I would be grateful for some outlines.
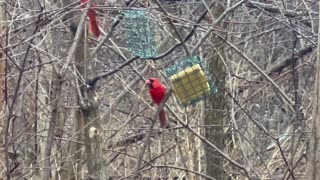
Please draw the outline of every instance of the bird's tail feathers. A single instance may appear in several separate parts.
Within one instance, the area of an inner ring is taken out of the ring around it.
[[[96,13],[93,9],[89,9],[88,13],[89,19],[89,32],[96,37],[98,37],[101,35],[101,31],[100,33],[98,22]]]
[[[160,126],[162,128],[167,128],[168,127],[168,123],[165,113],[166,112],[162,109],[159,114]]]

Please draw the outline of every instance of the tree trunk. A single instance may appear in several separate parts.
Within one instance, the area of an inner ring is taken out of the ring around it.
[[[0,108],[1,116],[3,116],[3,105],[4,99],[4,86],[5,68],[5,54],[3,50],[1,50],[0,53]],[[1,20],[0,27],[0,34],[3,34],[3,23],[1,22],[5,21],[5,14],[3,10],[4,7],[4,3],[1,3],[1,5],[3,8],[0,8],[0,22]],[[4,118],[1,118],[0,121],[0,132],[4,132],[3,131],[4,121],[3,123]],[[1,39],[0,41],[1,47],[5,47],[5,43],[4,39]],[[3,144],[3,139],[1,136],[0,140],[0,144]]]
[[[106,172],[104,167],[104,163],[102,149],[102,144],[101,131],[101,125],[99,113],[99,109],[96,95],[95,91],[95,87],[88,87],[79,79],[84,79],[86,80],[90,78],[90,72],[94,72],[91,65],[92,60],[89,54],[89,49],[87,39],[84,32],[80,37],[81,39],[78,46],[75,56],[75,61],[77,70],[81,77],[77,79],[78,83],[80,86],[80,93],[78,93],[78,105],[80,106],[80,110],[79,114],[81,118],[78,119],[80,124],[84,123],[84,137],[85,147],[87,159],[88,178],[95,179],[106,179]]]
[[[225,93],[223,89],[219,87],[224,85],[225,77],[225,68],[222,60],[221,59],[220,55],[217,55],[216,51],[211,51],[213,52],[208,54],[208,57],[211,57],[207,63],[209,67],[209,73],[217,80],[215,84],[218,88],[218,92],[208,98],[206,102],[206,109],[204,121],[204,125],[211,125],[213,124],[222,126],[211,126],[206,127],[205,131],[205,135],[208,140],[214,144],[221,150],[223,151],[224,145],[223,141],[224,137],[223,123],[224,121],[226,108],[225,103]],[[206,163],[206,172],[208,176],[221,180],[225,179],[225,175],[223,167],[223,160],[215,151],[215,150],[205,145]],[[213,16],[218,17],[225,9],[220,5],[216,4],[213,8]],[[213,44],[217,44],[218,39],[212,36],[210,40]],[[218,49],[220,54],[224,54],[223,47]]]
[[[307,175],[307,179],[310,180],[315,180],[319,179],[320,175],[320,170],[319,172],[320,166],[320,37],[320,17],[319,20],[318,40],[317,59],[315,66],[316,76],[314,88],[313,105],[313,114],[312,129],[310,138],[309,147],[307,155],[308,155],[307,160],[308,158]],[[320,3],[319,6],[320,8]]]
[[[45,180],[51,177],[51,169],[49,168],[51,165],[51,155],[52,149],[54,146],[54,135],[56,127],[57,122],[59,119],[59,115],[60,111],[59,111],[61,95],[62,87],[62,77],[56,73],[54,73],[53,82],[52,84],[53,88],[50,98],[50,105],[52,102],[51,117],[49,124],[49,127],[47,141],[45,147],[44,153],[44,157],[45,161],[43,163],[43,168],[44,166],[42,177],[43,180]]]
[[[219,91],[212,96],[207,99],[206,106],[207,112],[205,113],[205,117],[204,121],[205,125],[208,125],[205,130],[205,135],[208,140],[214,144],[220,149],[223,150],[224,146],[223,137],[224,137],[223,126],[223,122],[225,115],[224,113],[225,109],[225,96],[223,90],[219,89]],[[221,157],[215,152],[215,150],[210,147],[206,146],[205,148],[206,158],[206,171],[208,175],[216,179],[223,180],[224,178],[223,161]],[[217,58],[215,59],[213,58],[209,61],[213,61],[210,69],[215,70],[215,74],[219,75],[219,80],[222,81],[221,84],[223,84],[223,77],[224,68],[222,62]],[[222,126],[208,126],[213,124]]]

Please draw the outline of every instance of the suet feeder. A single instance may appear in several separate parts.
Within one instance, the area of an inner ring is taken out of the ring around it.
[[[186,58],[180,62],[167,69],[166,70],[166,74],[173,86],[173,89],[182,106],[186,106],[194,104],[208,96],[217,91],[217,90],[207,70],[199,56],[193,56]]]
[[[140,57],[141,58],[148,58],[152,57],[156,55],[155,38],[154,24],[150,16],[150,12],[146,10],[128,10],[124,11],[124,16],[123,20],[125,31],[125,35],[130,52],[135,55]]]

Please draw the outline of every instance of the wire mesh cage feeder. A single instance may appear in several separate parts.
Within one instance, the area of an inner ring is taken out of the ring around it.
[[[205,98],[213,93],[217,92],[217,89],[213,82],[210,75],[208,73],[207,69],[203,63],[199,56],[192,56],[184,59],[180,62],[167,69],[166,70],[166,75],[172,83],[175,94],[179,100],[180,104],[185,107],[186,106],[194,104]]]
[[[155,25],[152,20],[150,16],[150,12],[147,10],[128,10],[124,11],[124,16],[123,21],[125,30],[125,34],[128,46],[131,53],[142,58],[148,58],[152,57],[156,55],[155,38],[155,33],[154,29]]]

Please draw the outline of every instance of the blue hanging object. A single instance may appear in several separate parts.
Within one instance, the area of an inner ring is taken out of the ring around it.
[[[211,77],[202,61],[199,56],[190,56],[192,57],[187,57],[180,62],[176,64],[171,67],[166,69],[166,75],[172,83],[175,94],[179,100],[180,104],[183,106],[187,106],[198,102],[213,93],[217,92],[217,89],[212,80]]]
[[[156,56],[156,44],[155,39],[154,24],[151,19],[149,11],[145,10],[127,10],[125,11],[124,12],[124,17],[122,22],[124,23],[125,33],[126,38],[130,52],[136,56],[138,56],[141,58],[148,58]]]

